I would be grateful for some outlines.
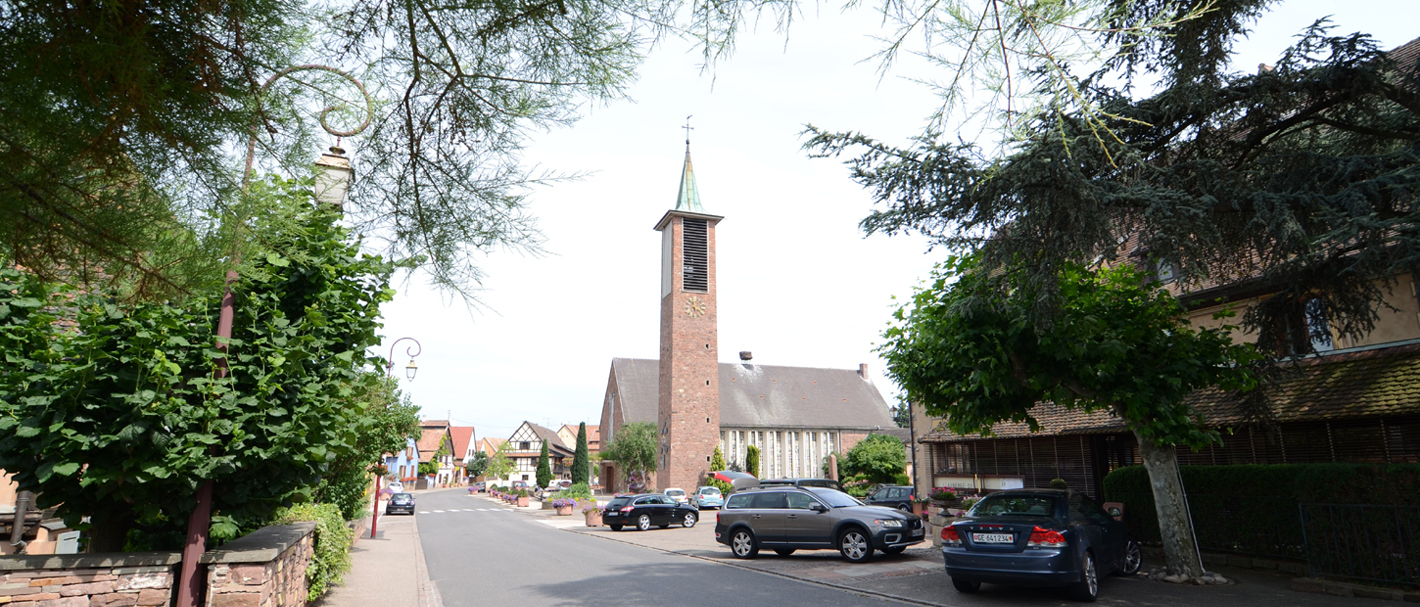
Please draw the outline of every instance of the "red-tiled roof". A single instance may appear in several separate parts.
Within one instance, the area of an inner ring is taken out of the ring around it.
[[[452,453],[456,459],[461,459],[468,451],[469,445],[472,440],[475,428],[471,427],[450,426],[449,430],[452,436],[453,442]]]
[[[441,441],[447,434],[447,427],[426,427],[423,428],[420,438],[416,441],[419,454],[419,461],[424,462],[431,461],[434,454],[437,450]]]
[[[1308,359],[1286,369],[1269,394],[1272,413],[1276,422],[1319,421],[1420,413],[1420,343],[1339,354]],[[1000,423],[993,428],[994,437],[964,436],[950,432],[942,422],[922,438],[922,442],[951,442],[980,439],[1123,432],[1128,430],[1110,411],[1087,412],[1066,409],[1051,403],[1040,403],[1030,410],[1041,429],[1033,434],[1025,423]],[[1187,400],[1211,427],[1224,427],[1242,423],[1245,418],[1233,398],[1218,389],[1196,391]]]

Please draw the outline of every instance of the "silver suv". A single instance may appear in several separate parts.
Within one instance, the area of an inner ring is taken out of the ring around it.
[[[770,487],[738,491],[730,496],[717,516],[715,531],[717,541],[730,547],[737,558],[754,558],[762,545],[785,557],[798,549],[837,549],[848,560],[855,563],[867,561],[876,549],[888,554],[899,554],[909,546],[924,541],[923,521],[918,517],[889,508],[866,505],[845,493],[831,489],[816,487]]]

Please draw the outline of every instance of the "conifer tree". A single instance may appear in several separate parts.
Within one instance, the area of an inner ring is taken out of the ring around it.
[[[574,485],[588,483],[590,476],[590,464],[586,426],[585,422],[579,424],[576,448],[571,473],[571,480]]]
[[[535,474],[538,487],[545,487],[550,483],[552,476],[549,459],[549,449],[547,440],[543,440]]]
[[[759,477],[760,452],[757,446],[751,445],[747,447],[745,472],[749,473],[757,478]]]

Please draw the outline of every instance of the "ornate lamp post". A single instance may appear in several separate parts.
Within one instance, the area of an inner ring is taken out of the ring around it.
[[[197,602],[201,595],[202,582],[196,575],[198,560],[204,551],[211,520],[213,481],[209,478],[200,485],[196,496],[197,504],[189,520],[182,558],[176,607],[198,607]],[[339,131],[326,122],[327,113],[337,108],[327,107],[320,112],[319,122],[326,132],[339,138],[356,135],[366,129],[373,119],[373,101],[361,82],[349,74],[333,67],[311,64],[290,67],[280,71],[270,77],[257,92],[255,98],[259,104],[266,92],[275,81],[296,72],[305,71],[322,71],[334,74],[354,84],[365,100],[365,118],[362,124],[349,131]],[[318,162],[317,195],[318,202],[342,205],[353,171],[338,145],[330,149],[334,156],[326,155]],[[232,255],[234,262],[226,275],[225,288],[221,303],[216,340],[216,348],[225,354],[232,336],[235,300],[232,286],[239,278],[234,266],[239,262],[240,252],[234,241]],[[246,192],[252,175],[259,124],[254,121],[247,145],[247,153],[241,191]],[[228,375],[226,359],[219,359],[217,376],[222,379]]]
[[[386,369],[388,376],[392,376],[394,364],[393,352],[396,344],[408,340],[414,343],[406,349],[406,354],[411,358],[406,366],[406,375],[408,380],[413,382],[418,368],[414,360],[422,351],[422,346],[416,339],[409,337],[403,337],[396,340],[391,344]],[[377,474],[375,481],[374,503],[371,524],[370,536],[372,539],[376,536],[382,476]]]

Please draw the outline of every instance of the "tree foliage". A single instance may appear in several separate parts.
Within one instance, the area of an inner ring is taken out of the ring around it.
[[[493,455],[488,458],[488,462],[485,472],[490,481],[497,479],[504,479],[516,468],[508,454],[510,447],[510,443],[505,441],[498,446]]]
[[[535,474],[535,478],[537,483],[537,487],[546,487],[550,484],[553,475],[550,467],[549,456],[549,446],[547,440],[543,440],[539,457],[537,463]]]
[[[659,463],[658,451],[657,428],[652,422],[632,422],[623,425],[617,432],[613,441],[602,449],[602,459],[615,462],[628,476],[635,473],[646,474],[657,472]]]
[[[466,465],[467,476],[471,479],[484,475],[488,468],[490,460],[487,454],[481,450],[476,452],[469,462]]]
[[[710,473],[727,470],[726,461],[720,447],[717,445],[711,457],[710,466]],[[729,483],[715,478],[708,473],[703,482],[704,486],[710,486],[715,487],[720,490],[722,494],[730,494],[733,490],[733,486]]]
[[[883,434],[872,434],[855,444],[840,461],[840,472],[844,478],[861,476],[872,483],[893,483],[898,475],[905,474],[907,462],[904,443],[895,436]]]
[[[1099,259],[1130,259],[1144,266],[1167,270],[1183,293],[1246,280],[1250,292],[1276,294],[1246,309],[1241,326],[1258,335],[1259,348],[1277,357],[1309,353],[1311,338],[1361,337],[1374,328],[1382,298],[1398,276],[1420,264],[1420,206],[1420,87],[1415,64],[1398,65],[1365,35],[1334,36],[1318,25],[1306,31],[1273,67],[1256,73],[1193,74],[1173,56],[1135,55],[1133,66],[1173,65],[1178,73],[1156,94],[1136,100],[1129,90],[1095,83],[1081,91],[1102,112],[1094,118],[1078,111],[1051,111],[1025,121],[1015,145],[997,157],[985,157],[972,145],[940,142],[929,132],[908,148],[891,147],[860,134],[813,131],[807,145],[818,154],[858,153],[848,161],[854,179],[869,189],[881,206],[861,222],[866,232],[919,232],[956,252],[979,253],[985,267],[1022,265],[1021,285],[1037,285],[1041,310],[1059,305],[1059,272],[1069,264],[1088,265]],[[1051,314],[1035,314],[1039,321],[1051,323]]]
[[[109,291],[78,292],[13,268],[0,268],[0,349],[7,359],[0,371],[0,466],[12,473],[21,490],[38,492],[38,507],[55,507],[72,527],[91,528],[95,551],[120,549],[127,529],[181,529],[194,505],[195,490],[205,479],[215,482],[214,515],[256,519],[283,505],[311,499],[319,481],[344,462],[363,468],[374,462],[371,452],[382,440],[369,410],[382,395],[371,382],[366,349],[377,343],[379,307],[393,296],[387,285],[392,265],[361,253],[332,210],[313,207],[308,191],[297,184],[276,181],[253,190],[263,208],[251,225],[263,234],[264,253],[252,261],[253,273],[235,287],[236,317],[228,357],[213,346],[219,299],[215,291],[183,301],[121,305]],[[231,375],[219,379],[215,370],[225,362]]]
[[[571,472],[571,480],[574,485],[588,483],[590,479],[590,467],[591,463],[589,457],[588,442],[585,422],[579,424],[576,446]]]
[[[745,472],[750,474],[756,477],[760,477],[760,451],[758,447],[750,444],[746,449],[746,457]]]
[[[371,464],[380,462],[383,454],[398,452],[405,448],[408,437],[417,432],[419,421],[419,408],[412,403],[407,395],[401,395],[395,381],[380,370],[370,369],[362,374],[346,399],[346,408],[356,414],[354,448],[331,463],[312,493],[312,500],[335,505],[346,520],[351,520],[368,514],[369,499],[366,491],[371,485],[368,471]]]

